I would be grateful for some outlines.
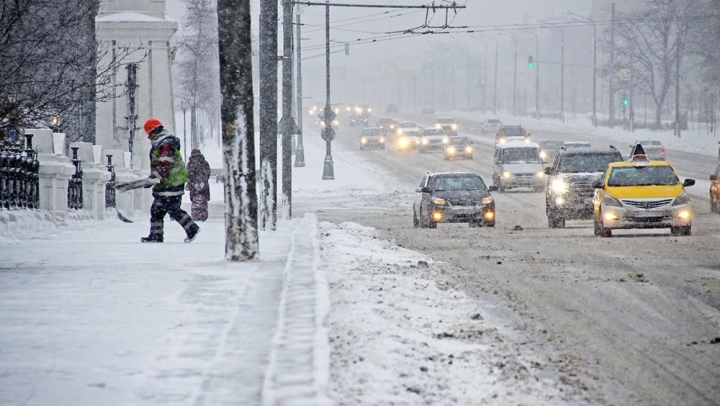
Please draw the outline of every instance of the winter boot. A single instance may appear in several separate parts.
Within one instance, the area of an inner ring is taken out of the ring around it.
[[[184,240],[185,243],[189,243],[193,241],[196,237],[200,230],[200,228],[197,224],[193,224],[189,229],[187,232],[187,236]]]
[[[164,240],[162,236],[160,236],[152,235],[152,234],[147,237],[145,237],[141,238],[141,242],[144,243],[163,243],[163,239]]]

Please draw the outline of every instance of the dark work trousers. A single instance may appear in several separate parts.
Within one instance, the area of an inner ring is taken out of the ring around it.
[[[151,217],[150,238],[162,239],[164,232],[164,218],[167,213],[171,218],[179,223],[184,229],[187,235],[189,230],[198,227],[188,214],[188,213],[181,209],[182,195],[178,196],[154,196],[154,200],[151,207]]]

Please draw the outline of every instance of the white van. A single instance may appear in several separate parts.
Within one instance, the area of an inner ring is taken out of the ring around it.
[[[543,191],[545,184],[545,175],[542,161],[540,157],[540,147],[538,143],[522,141],[511,141],[506,143],[496,145],[493,161],[493,185],[496,186],[499,192],[503,192],[507,189],[512,188],[531,188],[538,192]]]

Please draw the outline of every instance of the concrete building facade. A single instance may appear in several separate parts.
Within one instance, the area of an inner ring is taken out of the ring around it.
[[[149,168],[148,155],[150,144],[142,128],[145,121],[150,117],[158,118],[170,132],[175,132],[174,103],[171,70],[175,51],[170,45],[171,39],[178,29],[178,24],[165,14],[165,0],[102,0],[99,14],[96,19],[97,37],[107,50],[98,66],[105,66],[114,59],[137,64],[136,83],[134,102],[136,119],[132,148],[131,169],[147,172]],[[128,93],[128,69],[123,67],[117,71],[111,80],[115,97],[109,101],[97,104],[96,115],[96,143],[106,150],[130,150],[130,99]]]

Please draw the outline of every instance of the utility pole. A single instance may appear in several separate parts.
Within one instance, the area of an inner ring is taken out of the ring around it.
[[[274,231],[276,227],[277,213],[277,121],[277,52],[278,48],[277,33],[278,5],[277,0],[261,0],[260,9],[259,29],[260,41],[259,45],[260,53],[259,58],[260,70],[259,84],[260,100],[259,104],[260,126],[260,174],[261,182],[259,195],[261,200],[260,209],[259,228],[263,231],[268,223],[269,229]]]
[[[614,86],[615,64],[615,3],[612,3],[611,14],[611,41],[610,64],[609,87],[609,128],[614,128]]]
[[[322,131],[321,136],[326,142],[326,155],[324,161],[322,180],[334,180],[334,170],[333,161],[331,153],[331,142],[335,137],[335,131],[331,126],[336,114],[332,111],[330,99],[331,94],[330,89],[330,28],[329,24],[330,20],[329,13],[330,11],[329,0],[326,0],[325,10],[326,18],[326,28],[325,32],[326,46],[326,105],[324,111],[324,117],[325,127]]]
[[[127,98],[128,104],[128,114],[126,117],[128,129],[128,149],[132,157],[134,143],[135,133],[137,126],[137,120],[138,116],[136,112],[136,90],[139,86],[137,83],[137,73],[138,63],[129,63],[127,66],[127,84],[128,94]],[[131,159],[131,167],[132,165],[132,158]]]
[[[682,37],[681,28],[683,23],[678,21],[678,28],[676,44],[676,53],[675,92],[675,135],[679,138],[681,138],[680,111],[680,75],[681,59]]]
[[[298,129],[296,150],[295,151],[295,167],[304,167],[305,163],[303,139],[303,105],[302,101],[303,97],[302,88],[302,72],[301,45],[301,14],[298,6],[298,9],[296,15],[296,50],[297,54],[296,91],[296,117]]]
[[[293,135],[299,132],[296,124],[292,116],[292,90],[293,74],[292,70],[293,58],[292,44],[293,40],[292,13],[292,0],[283,0],[283,44],[282,67],[282,116],[280,124],[282,135],[282,188],[286,219],[292,219],[292,139]]]

